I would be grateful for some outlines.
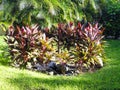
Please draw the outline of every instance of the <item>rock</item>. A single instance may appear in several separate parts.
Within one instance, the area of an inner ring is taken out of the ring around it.
[[[65,64],[58,64],[56,65],[57,69],[56,67],[56,72],[59,74],[65,74],[67,69]]]
[[[69,63],[69,65],[65,64],[56,64],[56,62],[52,61],[51,61],[46,65],[47,64],[42,64],[42,65],[38,63],[36,64],[32,67],[34,71],[35,70],[38,71],[45,73],[49,75],[64,75],[68,76],[77,75],[81,72],[77,71],[76,67],[74,65],[70,65]]]
[[[70,76],[74,74],[74,72],[69,70],[70,71],[66,71],[66,76]]]
[[[48,75],[54,75],[54,73],[55,72],[52,71],[48,72]]]
[[[54,61],[50,61],[47,65],[46,69],[47,67],[47,70],[46,70],[49,75],[51,75],[51,74],[53,71],[53,75],[57,74],[56,69],[57,69],[56,64]]]
[[[40,72],[46,71],[46,67],[43,65],[41,65],[38,63],[34,65],[33,68],[34,69],[38,70],[36,71],[42,71]]]
[[[51,68],[55,70],[56,68],[56,63],[54,61],[50,61],[47,66],[49,70],[49,68]]]
[[[66,70],[69,71],[75,71],[75,69],[76,69],[74,65],[72,65],[68,64],[70,65],[66,64]]]

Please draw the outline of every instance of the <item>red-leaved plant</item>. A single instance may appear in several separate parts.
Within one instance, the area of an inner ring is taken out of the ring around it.
[[[38,25],[34,25],[33,27],[25,26],[27,27],[21,27],[21,28],[18,26],[14,27],[12,26],[7,30],[6,37],[5,39],[8,44],[9,48],[9,50],[11,57],[13,63],[18,65],[19,66],[26,66],[28,61],[29,62],[32,64],[37,63],[35,62],[46,63],[48,59],[49,60],[51,57],[53,55],[49,53],[48,55],[47,54],[47,53],[52,51],[53,50],[51,44],[50,46],[51,40],[52,39],[47,38],[45,34],[41,32],[38,28]],[[46,60],[46,56],[47,58],[48,56],[49,54],[49,59],[48,58]]]
[[[85,66],[85,67],[90,68],[95,66],[100,67],[104,66],[103,65],[103,58],[102,60],[103,55],[103,51],[101,39],[104,37],[103,34],[104,28],[99,27],[98,24],[99,23],[97,23],[93,25],[92,26],[89,22],[87,26],[83,25],[80,24],[82,23],[78,23],[78,24],[75,29],[76,33],[78,39],[76,43],[76,49],[74,53],[75,54],[77,58],[76,65],[78,65],[78,68],[80,65],[80,69]]]
[[[101,40],[103,38],[103,34],[104,28],[99,27],[98,23],[92,25],[89,23],[85,25],[86,24],[81,25],[83,24],[79,23],[76,25],[73,23],[71,22],[67,24],[58,24],[58,27],[54,27],[50,29],[46,28],[42,30],[39,30],[37,25],[30,27],[31,26],[21,27],[17,26],[15,27],[11,26],[7,31],[6,35],[6,39],[5,39],[8,44],[11,57],[13,63],[16,64],[20,66],[26,66],[28,62],[32,65],[33,65],[36,63],[46,63],[52,60],[53,58],[56,63],[65,64],[74,64],[78,69],[83,70],[83,68],[90,69],[96,67],[94,66],[101,67],[103,66],[103,44]]]
[[[58,54],[57,54],[61,60],[66,62],[67,63],[73,63],[79,68],[83,67],[90,68],[96,66],[102,67],[103,65],[103,59],[102,61],[103,53],[102,43],[101,39],[104,37],[103,34],[104,28],[99,27],[97,23],[93,25],[92,25],[89,23],[85,25],[84,23],[83,26],[80,22],[76,25],[73,23],[71,22],[67,24],[59,23],[57,28],[55,29],[56,31],[52,34],[56,35],[56,39],[58,50]],[[64,55],[61,55],[62,54],[66,51],[64,50],[67,49],[69,56],[69,58],[63,58]],[[58,55],[59,53],[60,55]],[[48,34],[48,31],[47,32]],[[50,36],[50,33],[49,34]]]

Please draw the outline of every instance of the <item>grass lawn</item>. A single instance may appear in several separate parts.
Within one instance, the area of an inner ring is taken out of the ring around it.
[[[7,45],[5,43],[3,39],[3,36],[0,36],[0,90],[120,90],[120,40],[107,40],[108,47],[105,47],[106,58],[106,62],[104,67],[94,73],[87,73],[81,74],[78,76],[51,76],[36,72],[34,72],[26,70],[22,70],[14,68],[10,66],[9,65],[9,59],[3,51],[4,51],[7,49]]]

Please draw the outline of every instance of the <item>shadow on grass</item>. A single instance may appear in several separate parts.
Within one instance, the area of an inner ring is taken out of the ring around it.
[[[6,80],[6,81],[10,83],[14,86],[16,86],[20,88],[22,90],[62,90],[58,88],[65,87],[73,88],[70,90],[120,90],[119,84],[120,80],[119,76],[120,76],[120,73],[118,73],[118,75],[113,75],[119,71],[118,69],[120,69],[120,65],[119,67],[115,66],[117,67],[111,67],[103,70],[94,74],[86,74],[82,76],[81,75],[79,76],[68,77],[62,76],[47,76],[47,79],[45,76],[40,77],[40,76],[38,77],[32,76],[28,74],[19,73],[17,76],[18,77],[12,78],[12,77]],[[65,88],[64,90],[66,90]],[[77,89],[74,89],[75,88]]]
[[[52,90],[56,89],[54,90],[59,90],[59,88],[63,87],[67,87],[71,88],[75,87],[79,88],[84,87],[84,88],[81,88],[85,90],[85,88],[86,86],[87,88],[90,87],[90,82],[89,80],[84,78],[79,80],[79,79],[72,78],[72,79],[63,77],[63,76],[57,78],[55,75],[53,78],[45,78],[41,77],[43,78],[38,77],[40,78],[36,77],[31,77],[27,75],[21,74],[19,74],[18,77],[14,78],[11,78],[7,80],[9,82],[18,87],[22,90]]]

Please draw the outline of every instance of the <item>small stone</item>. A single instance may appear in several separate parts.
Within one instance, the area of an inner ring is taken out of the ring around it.
[[[54,72],[52,71],[47,73],[49,74],[47,75],[54,75]]]
[[[65,65],[59,64],[56,65],[57,69],[56,67],[56,72],[59,74],[65,74],[66,70],[66,69]]]
[[[40,72],[46,71],[46,68],[42,65],[41,65],[38,63],[34,65],[33,68],[36,69],[38,70],[36,71],[42,71]]]
[[[55,69],[56,67],[56,63],[54,61],[50,61],[47,66],[49,67],[47,68],[50,68]]]
[[[66,74],[66,76],[70,76],[74,74],[74,72],[72,71],[67,71]]]

